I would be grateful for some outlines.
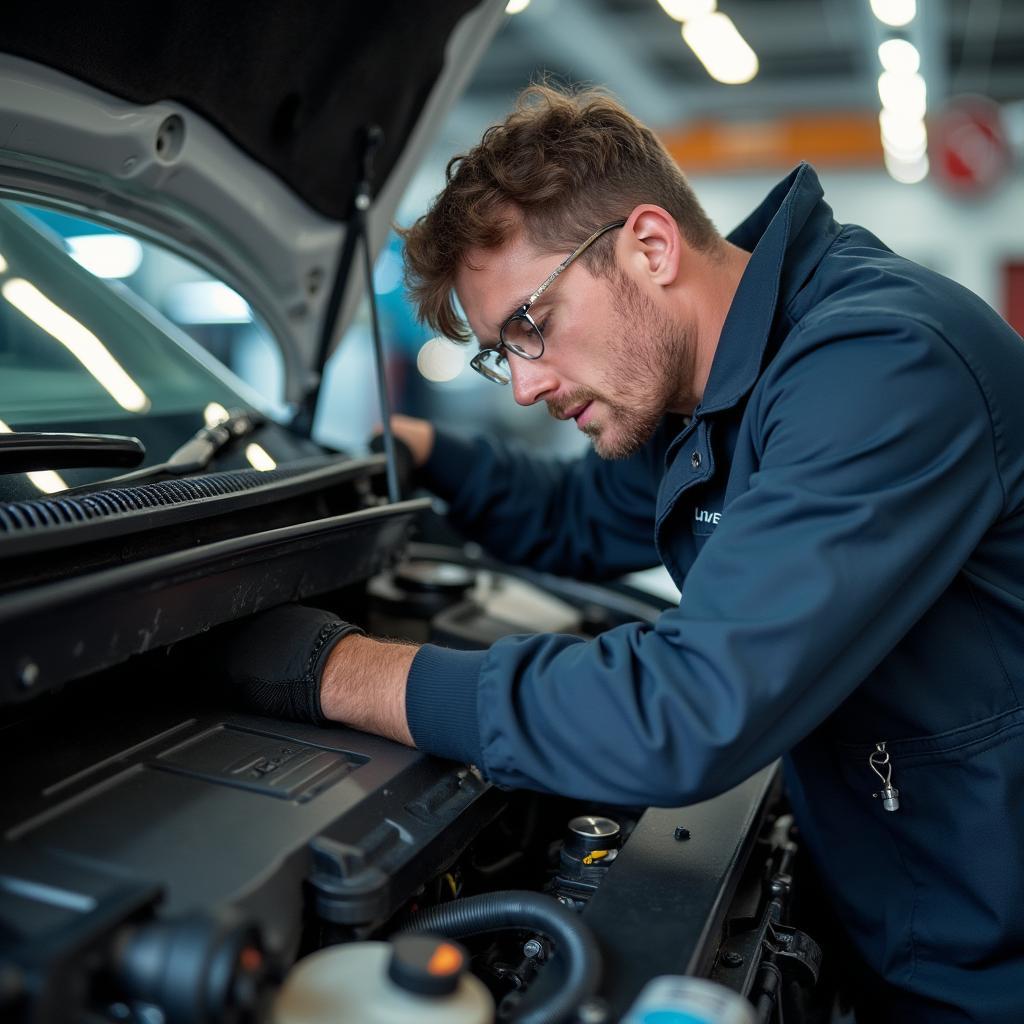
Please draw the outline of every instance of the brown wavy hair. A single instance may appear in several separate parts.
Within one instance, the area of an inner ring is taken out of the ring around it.
[[[570,91],[542,83],[525,88],[505,121],[487,129],[478,146],[448,161],[445,186],[428,211],[408,229],[398,229],[405,243],[406,281],[421,320],[451,339],[466,341],[472,335],[453,302],[455,272],[472,249],[498,249],[522,229],[526,238],[544,252],[566,254],[601,225],[628,216],[638,204],[653,203],[673,214],[687,243],[702,252],[714,248],[721,239],[681,172],[655,135],[605,92],[593,89]],[[607,275],[614,269],[614,243],[606,236],[580,257],[594,275]]]

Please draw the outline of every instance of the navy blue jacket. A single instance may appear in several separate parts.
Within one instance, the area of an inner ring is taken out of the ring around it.
[[[1024,1022],[1024,630],[1024,343],[971,292],[896,255],[862,227],[836,224],[811,167],[793,171],[729,238],[752,254],[724,326],[703,400],[689,423],[670,414],[644,449],[627,460],[544,461],[498,443],[440,435],[426,471],[460,527],[505,560],[583,577],[604,578],[663,562],[682,591],[681,602],[651,625],[622,625],[589,642],[563,635],[515,636],[478,653],[423,647],[412,666],[407,699],[410,728],[420,748],[477,764],[495,782],[621,803],[680,805],[721,793],[784,753],[802,832],[858,951],[889,985],[890,1020],[1006,1024]],[[901,807],[885,811],[868,755],[886,742]]]

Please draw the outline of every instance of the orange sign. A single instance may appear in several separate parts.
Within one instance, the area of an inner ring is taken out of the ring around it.
[[[843,111],[829,114],[806,114],[768,120],[742,121],[709,120],[698,122],[682,130],[661,132],[662,141],[685,173],[728,172],[787,169],[805,159],[818,167],[848,168],[881,167],[882,151],[877,112],[857,112]]]

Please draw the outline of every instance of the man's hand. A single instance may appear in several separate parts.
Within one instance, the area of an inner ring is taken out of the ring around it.
[[[324,715],[329,719],[412,746],[414,742],[408,727],[405,709],[406,684],[411,666],[418,650],[415,645],[383,642],[360,636],[350,636],[338,643],[330,653],[323,672],[320,699]]]

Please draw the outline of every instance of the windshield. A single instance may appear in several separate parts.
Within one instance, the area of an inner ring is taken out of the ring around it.
[[[230,384],[229,374],[217,371],[192,342],[174,338],[119,287],[98,279],[74,261],[57,239],[34,225],[13,205],[0,202],[0,431],[64,431],[127,434],[141,438],[147,449],[147,465],[162,461],[209,419],[209,409],[252,408]],[[39,490],[59,490],[51,478],[48,488],[11,474],[0,478],[0,500],[39,495]],[[71,486],[111,476],[110,469],[62,471],[62,483]]]

